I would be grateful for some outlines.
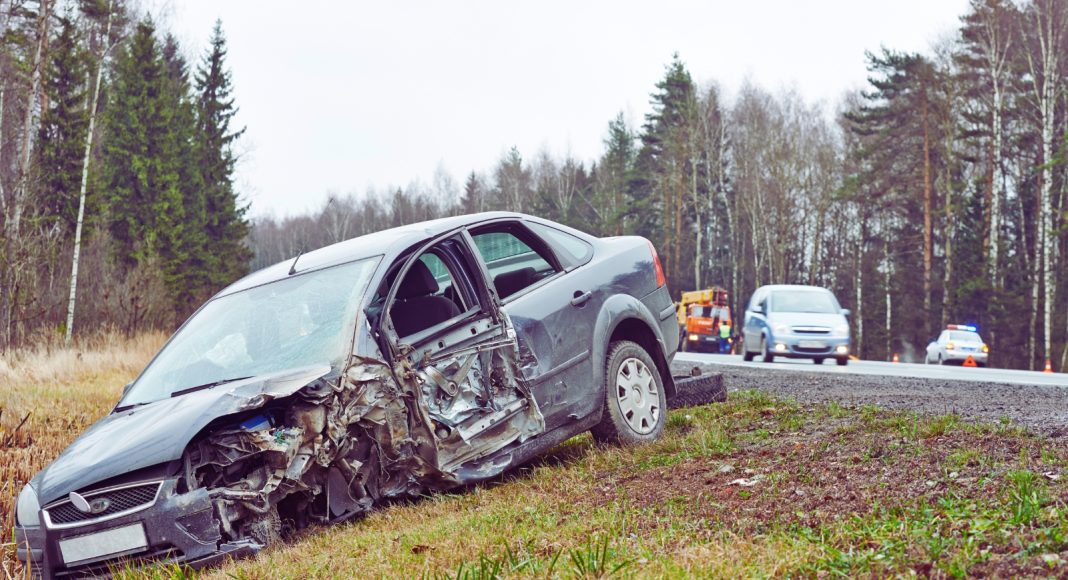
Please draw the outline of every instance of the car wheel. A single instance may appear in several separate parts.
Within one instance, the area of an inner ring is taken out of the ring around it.
[[[611,343],[606,363],[604,407],[601,422],[590,431],[597,442],[627,445],[650,442],[659,438],[664,428],[667,409],[666,396],[659,371],[651,356],[639,345],[629,340]]]
[[[748,345],[743,336],[742,341],[741,347],[741,351],[743,356],[743,360],[746,362],[752,361],[755,355],[748,350]]]
[[[774,361],[775,356],[769,351],[768,347],[767,338],[762,335],[761,342],[761,348],[762,358],[764,362],[769,363],[775,362]]]
[[[840,357],[836,359],[836,362],[838,366],[845,366],[847,365],[849,361],[848,357]]]
[[[813,359],[814,364],[818,365],[822,365],[824,361],[824,358],[818,357]]]
[[[946,364],[941,354],[939,354],[937,358],[937,364],[940,365],[944,365]]]

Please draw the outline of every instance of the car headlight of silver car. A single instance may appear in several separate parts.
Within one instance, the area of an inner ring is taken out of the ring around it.
[[[835,333],[840,335],[844,335],[849,333],[849,327],[847,323],[843,323],[835,326],[834,329]]]
[[[788,329],[787,325],[781,324],[777,324],[773,326],[773,329],[776,334],[781,334],[786,333]]]
[[[40,506],[38,498],[36,493],[30,485],[26,485],[20,493],[17,500],[16,515],[16,524],[22,527],[38,527],[40,524],[39,516]]]

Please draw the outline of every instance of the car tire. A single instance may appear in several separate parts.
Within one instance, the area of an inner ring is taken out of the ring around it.
[[[836,362],[838,366],[845,366],[847,365],[849,361],[848,357],[840,357],[836,359]]]
[[[939,354],[937,358],[937,364],[940,365],[945,365],[946,363],[943,358],[941,354]]]
[[[814,364],[818,365],[822,365],[824,362],[824,358],[818,357],[813,359]]]
[[[748,350],[748,345],[743,336],[742,340],[741,349],[742,354],[744,362],[751,362],[755,355]]]
[[[605,366],[604,406],[600,423],[591,429],[592,436],[597,442],[624,445],[648,443],[658,439],[662,433],[666,422],[667,404],[665,391],[660,373],[653,358],[639,345],[631,341],[618,341],[610,344]]]
[[[768,347],[767,338],[764,336],[762,336],[761,341],[761,348],[762,358],[763,362],[770,363],[774,362],[775,356],[769,351]]]

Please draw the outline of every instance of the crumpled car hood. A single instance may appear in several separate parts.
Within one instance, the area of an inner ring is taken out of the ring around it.
[[[251,378],[163,400],[109,415],[96,422],[35,478],[35,486],[42,505],[52,502],[70,492],[104,480],[140,469],[178,459],[192,438],[211,421],[222,416],[262,406],[272,399],[288,396],[329,372],[330,365],[316,365]]]

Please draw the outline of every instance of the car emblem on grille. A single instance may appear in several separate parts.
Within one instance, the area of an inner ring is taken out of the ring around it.
[[[84,497],[76,492],[73,491],[69,493],[69,499],[76,508],[84,513],[93,514],[98,514],[106,510],[110,507],[110,501],[105,498],[98,498],[91,501],[86,500]]]

